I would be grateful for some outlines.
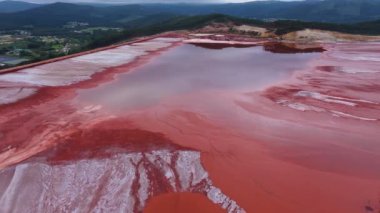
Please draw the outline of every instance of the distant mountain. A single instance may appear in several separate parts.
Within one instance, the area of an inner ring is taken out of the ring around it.
[[[270,31],[279,36],[292,32],[307,29],[326,30],[351,34],[370,35],[380,35],[380,21],[364,22],[353,24],[340,24],[330,23],[308,22],[289,20],[281,20],[270,22],[259,20],[241,18],[218,14],[210,14],[212,15],[184,16],[176,17],[157,23],[152,23],[149,25],[143,26],[140,28],[132,28],[124,31],[106,35],[95,38],[88,46],[89,49],[110,45],[131,38],[149,35],[176,30],[192,30],[201,28],[213,23],[224,23],[228,25],[232,23],[236,25],[240,25],[244,24],[249,25],[267,28]],[[151,22],[156,19],[148,18]]]
[[[36,27],[61,27],[68,22],[78,21],[79,22],[86,22],[92,25],[120,25],[125,22],[157,13],[155,11],[149,12],[143,6],[139,5],[109,6],[111,7],[97,7],[86,5],[81,5],[66,3],[55,3],[24,11],[14,13],[0,14],[0,28],[11,28],[29,25],[32,25]]]
[[[62,27],[65,23],[73,21],[86,22],[94,26],[104,25],[113,26],[131,26],[146,25],[145,21],[150,23],[173,16],[186,16],[216,14],[222,14],[244,18],[252,19],[275,20],[281,19],[320,22],[347,23],[371,21],[380,19],[380,0],[309,0],[307,1],[256,1],[244,3],[214,4],[141,4],[108,6],[104,5],[100,6],[78,4],[60,3],[45,5],[22,11],[12,13],[0,14],[0,28],[18,28],[21,26],[32,25],[36,27]],[[0,3],[5,4],[16,3],[7,1]],[[151,18],[155,20],[148,20]]]
[[[145,5],[145,7],[152,7],[162,12],[167,12],[178,13],[186,15],[199,15],[203,14],[218,13],[246,18],[265,19],[287,19],[308,21],[329,22],[341,23],[356,22],[375,20],[380,18],[380,0],[309,0],[307,1],[254,1],[245,3],[213,4],[204,5],[188,4],[177,4]]]
[[[43,5],[30,3],[19,1],[14,1],[8,0],[6,1],[1,1],[0,4],[0,13],[9,13],[22,11],[31,9],[36,8],[41,6]]]

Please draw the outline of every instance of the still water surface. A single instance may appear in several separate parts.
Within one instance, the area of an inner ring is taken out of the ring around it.
[[[122,110],[155,104],[161,100],[171,96],[210,90],[239,90],[243,91],[248,88],[250,92],[253,89],[260,90],[278,81],[287,77],[294,71],[302,69],[310,59],[319,55],[319,53],[287,54],[279,54],[266,51],[260,46],[255,47],[239,48],[210,49],[189,44],[184,44],[180,46],[163,53],[146,64],[129,72],[117,75],[116,80],[98,87],[79,91],[79,100],[89,104],[100,104],[110,109],[117,110]]]

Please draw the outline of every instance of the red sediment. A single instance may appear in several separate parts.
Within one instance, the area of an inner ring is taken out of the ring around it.
[[[165,104],[165,109],[159,108],[137,115],[132,119],[142,128],[165,133],[171,140],[179,144],[201,150],[203,163],[216,186],[220,188],[248,212],[347,212],[364,212],[368,209],[379,209],[380,173],[376,168],[380,167],[378,121],[360,120],[366,118],[379,119],[380,107],[377,94],[378,74],[366,74],[358,76],[343,73],[338,69],[331,69],[324,65],[326,58],[322,58],[309,70],[297,73],[294,78],[261,92],[250,93],[241,101],[239,96],[221,96],[198,93],[171,100]],[[345,101],[355,103],[353,107],[344,102],[328,102],[309,97],[297,96],[299,91],[310,91],[333,97],[333,101]],[[279,104],[304,104],[292,106],[312,106],[311,110],[302,110]],[[358,117],[345,117],[341,114],[334,114],[334,110]],[[230,112],[216,110],[223,106],[230,107]],[[372,78],[371,84],[360,79],[365,77]],[[232,102],[248,113],[241,112],[230,103]],[[179,106],[183,111],[178,111],[176,103],[183,103]]]
[[[102,71],[96,73],[91,76],[91,79],[83,81],[66,86],[44,87],[40,88],[36,94],[32,95],[17,102],[9,104],[0,105],[0,114],[6,114],[4,113],[15,111],[15,108],[24,108],[29,106],[38,105],[46,102],[53,99],[62,99],[62,95],[67,99],[71,99],[73,96],[76,90],[80,89],[96,87],[103,82],[105,82],[113,80],[114,76],[119,73],[123,73],[133,69],[146,63],[152,58],[156,57],[163,52],[179,44],[173,44],[172,46],[155,51],[150,51],[148,55],[139,56],[133,61],[129,63],[122,65],[114,67],[106,68]],[[107,47],[107,49],[116,48],[114,47]],[[131,43],[141,42],[140,41],[136,41]],[[16,72],[18,67],[14,68]],[[150,39],[142,39],[141,41]],[[44,62],[47,64],[52,62]],[[159,35],[154,37],[160,37]],[[81,54],[85,56],[85,53]],[[66,95],[71,94],[68,96]]]
[[[0,70],[0,74],[4,74],[18,71],[24,69],[35,67],[37,66],[51,63],[68,59],[97,52],[116,48],[121,46],[147,41],[155,38],[164,37],[176,37],[180,38],[183,37],[175,33],[162,33],[164,34],[159,34],[151,36],[141,38],[131,41],[124,42],[117,44],[104,47],[98,48],[91,50],[81,52],[72,54],[65,56],[55,58],[42,61],[14,67],[9,68]]]
[[[379,182],[377,178],[379,174],[374,170],[377,158],[367,158],[359,152],[343,153],[340,146],[335,149],[330,148],[331,144],[321,142],[333,138],[324,136],[319,139],[314,136],[308,136],[311,132],[300,134],[285,126],[278,128],[273,128],[273,132],[269,132],[261,127],[247,124],[254,131],[261,131],[265,134],[283,136],[284,140],[253,139],[236,132],[232,123],[226,125],[232,128],[212,127],[207,120],[203,122],[198,119],[194,122],[193,117],[203,116],[195,113],[186,119],[180,114],[173,112],[166,116],[161,114],[158,119],[168,121],[173,128],[155,120],[143,116],[136,121],[144,128],[163,132],[174,141],[182,145],[189,146],[202,151],[202,162],[216,186],[220,188],[248,212],[260,211],[265,212],[338,212],[342,210],[346,212],[353,212],[364,208],[367,199],[373,201],[378,191]],[[345,164],[351,155],[356,155],[355,159],[365,162],[372,162],[373,167],[360,169],[353,161],[351,175],[340,169],[348,169]],[[338,141],[346,139],[343,137],[335,137]],[[369,179],[367,175],[372,169],[373,173]],[[366,174],[359,174],[360,170]],[[326,163],[322,160],[327,157]]]
[[[328,72],[332,72],[337,70],[337,67],[333,66],[317,66],[316,69],[322,71]]]
[[[74,126],[69,133],[54,142],[61,144],[39,155],[49,158],[51,164],[90,158],[106,158],[111,153],[134,151],[149,151],[161,147],[176,149],[183,147],[200,151],[202,163],[214,185],[248,212],[271,212],[301,213],[342,212],[349,213],[378,211],[378,206],[380,188],[379,155],[379,121],[362,120],[359,118],[378,118],[379,112],[377,74],[356,75],[343,73],[338,69],[330,68],[344,64],[325,55],[312,64],[310,70],[300,72],[284,83],[271,87],[266,90],[243,94],[221,89],[217,92],[202,93],[198,92],[168,98],[155,106],[133,111],[117,119],[95,114],[93,119],[86,120],[85,116],[73,117],[72,123],[84,123],[84,126]],[[54,120],[71,113],[76,109],[63,103],[75,96],[75,91],[79,88],[90,88],[113,79],[114,73],[123,72],[135,66],[131,64],[94,75],[92,80],[79,83],[73,86],[43,89],[34,96],[14,104],[0,107],[0,115],[13,115],[15,118],[1,124],[4,143],[0,145],[2,149],[13,143],[28,144],[28,137],[46,128],[49,124],[40,124],[48,120]],[[144,212],[220,212],[221,208],[213,204],[202,194],[180,193],[169,193],[151,199]],[[308,96],[296,96],[302,90],[339,98],[334,100],[353,102],[356,106],[351,106],[344,102],[328,102]],[[334,110],[357,117],[345,117],[341,114],[334,114]],[[135,65],[143,63],[146,58],[142,57]],[[99,116],[107,121],[96,121]],[[54,114],[56,108],[64,110]]]
[[[67,161],[71,161],[83,159],[98,159],[110,157],[118,153],[142,152],[146,152],[159,149],[174,150],[183,150],[184,148],[174,144],[162,134],[137,129],[133,129],[133,125],[129,124],[127,119],[112,119],[97,124],[87,129],[80,129],[64,138],[60,139],[60,141],[56,146],[49,150],[40,154],[39,156],[47,157],[47,160],[51,163],[64,163]]]
[[[253,44],[244,44],[238,43],[234,44],[224,43],[192,43],[190,42],[192,45],[204,48],[211,49],[219,50],[221,49],[234,47],[232,48],[245,48],[250,47],[257,46],[259,45]]]
[[[310,47],[305,47],[297,46],[297,44],[291,43],[271,42],[267,42],[265,43],[264,44],[264,49],[267,51],[275,53],[307,53],[318,52],[322,52],[327,51],[322,47],[318,46]]]
[[[29,143],[33,134],[40,133],[56,122],[56,121],[71,115],[78,110],[67,102],[74,98],[78,89],[90,88],[95,87],[104,82],[111,81],[117,73],[121,73],[126,72],[143,64],[147,63],[150,59],[171,48],[172,48],[180,43],[175,43],[171,46],[155,51],[151,51],[146,55],[137,57],[135,60],[127,64],[115,67],[108,68],[91,76],[92,79],[66,86],[46,87],[38,88],[38,91],[34,94],[17,102],[0,106],[0,137],[1,141],[0,146],[0,151],[6,151],[10,149],[21,149]],[[70,122],[75,126],[79,123],[83,122],[81,116]]]
[[[177,212],[186,213],[204,212],[211,213],[221,213],[225,212],[221,207],[213,203],[207,199],[207,197],[201,194],[191,193],[181,192],[183,193],[170,193],[157,196],[151,199],[148,203],[146,207],[143,212],[146,213],[156,213],[160,212],[164,213],[179,213]]]

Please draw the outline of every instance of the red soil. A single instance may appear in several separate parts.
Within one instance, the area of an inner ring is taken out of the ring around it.
[[[12,155],[18,156],[14,153],[22,153],[26,155],[16,161],[20,161],[30,157],[28,153],[29,151],[31,156],[55,145],[56,141],[73,134],[82,126],[90,126],[91,123],[96,123],[103,120],[106,115],[96,115],[96,113],[78,114],[78,110],[68,101],[74,98],[78,89],[97,87],[100,83],[113,80],[116,73],[126,72],[145,63],[162,52],[177,45],[175,43],[173,46],[156,51],[152,51],[147,55],[139,57],[132,62],[121,66],[109,68],[102,72],[97,73],[92,76],[91,80],[80,82],[70,86],[48,87],[43,87],[39,89],[37,93],[33,95],[15,103],[3,105],[0,106],[0,153],[12,150]],[[8,162],[9,158],[6,154],[3,158],[0,154],[0,159],[4,159],[0,164],[0,168],[8,165],[12,161]],[[31,150],[31,147],[35,147],[36,143],[45,144],[39,146],[37,151]],[[37,136],[34,143],[33,134]]]
[[[98,159],[111,157],[117,153],[140,152],[146,152],[158,149],[175,150],[181,150],[181,147],[174,144],[159,133],[155,133],[136,129],[131,129],[126,120],[110,120],[103,123],[97,124],[93,128],[80,130],[60,140],[60,145],[40,154],[42,156],[47,156],[50,163],[63,163],[67,161],[72,161],[84,159]]]
[[[145,62],[147,58],[143,58],[130,65],[113,68],[94,76],[92,80],[66,87],[52,88],[43,88],[37,95],[13,104],[0,107],[1,140],[0,149],[4,153],[9,149],[15,149],[15,153],[26,156],[1,164],[1,167],[17,163],[41,152],[53,162],[71,161],[86,158],[108,157],[108,153],[102,150],[110,144],[105,139],[112,139],[111,145],[116,148],[145,150],[154,148],[163,144],[175,143],[175,149],[179,147],[187,147],[201,152],[202,163],[214,184],[239,205],[248,212],[328,213],[339,212],[351,213],[380,211],[380,169],[379,121],[380,109],[378,92],[380,91],[379,74],[368,74],[358,75],[342,73],[333,69],[319,68],[329,66],[357,66],[376,69],[376,62],[354,62],[335,59],[330,55],[324,54],[321,58],[311,63],[310,68],[297,73],[284,83],[269,88],[265,91],[241,94],[223,90],[208,92],[200,92],[168,98],[157,105],[128,113],[116,119],[102,110],[78,115],[76,108],[66,102],[75,96],[75,91],[81,88],[90,88],[105,82],[111,81],[115,73],[124,72]],[[145,212],[221,212],[220,208],[208,201],[204,195],[187,193],[172,193],[159,196],[150,201]],[[320,100],[309,96],[296,96],[299,91],[311,91],[341,99]],[[35,146],[44,146],[26,155],[30,150],[31,140]],[[349,100],[356,105],[352,107],[336,101]],[[141,141],[148,142],[149,147],[139,147]],[[295,103],[314,108],[300,109]],[[50,150],[57,151],[51,156]],[[49,129],[45,134],[38,134]]]
[[[326,51],[324,48],[318,45],[312,45],[304,47],[300,47],[300,46],[294,43],[287,44],[280,42],[266,42],[264,45],[265,50],[275,53],[305,53],[318,52],[322,52]]]
[[[94,49],[77,53],[72,54],[65,56],[63,56],[42,61],[14,67],[9,68],[0,70],[0,74],[2,74],[14,72],[24,69],[35,67],[41,65],[47,64],[72,58],[80,56],[98,52],[100,51],[107,50],[130,44],[142,42],[150,40],[155,38],[166,37],[172,37],[176,38],[181,36],[175,33],[161,33],[163,34],[152,35],[154,36],[149,36],[133,40],[133,41],[122,42],[118,44],[108,46]]]
[[[227,91],[194,94],[174,98],[162,104],[166,108],[160,107],[152,108],[130,118],[142,128],[164,133],[173,141],[181,145],[193,148],[202,152],[202,162],[215,184],[248,212],[365,212],[369,209],[379,209],[380,191],[380,165],[379,127],[380,109],[378,91],[379,74],[354,75],[336,72],[329,74],[318,72],[315,68],[331,60],[327,54],[310,65],[310,70],[299,72],[291,79],[275,87],[271,87],[264,91],[249,94],[242,100],[234,94]],[[354,108],[339,102],[333,103],[314,99],[309,97],[294,96],[298,91],[316,91],[326,95],[342,98],[356,104]],[[282,106],[276,102],[283,99],[293,103],[300,103],[326,110],[326,112],[302,111]],[[341,66],[345,65],[356,67],[361,63],[341,62]],[[375,65],[367,63],[366,68],[376,69]],[[357,117],[348,117],[334,112],[341,112]],[[372,79],[364,82],[362,78]],[[373,102],[362,102],[361,99]],[[361,120],[366,118],[376,120]]]
[[[168,193],[170,194],[165,194],[158,196],[154,198],[148,203],[144,213],[160,213],[158,212],[167,213],[180,213],[178,212],[185,213],[203,212],[212,213],[221,213],[225,211],[222,208],[208,200],[204,195],[192,193]]]
[[[215,50],[221,49],[234,47],[235,48],[245,48],[247,47],[258,46],[253,44],[246,45],[248,44],[232,44],[224,43],[226,44],[220,43],[190,43],[192,44],[196,46],[197,46],[210,49],[217,49]]]

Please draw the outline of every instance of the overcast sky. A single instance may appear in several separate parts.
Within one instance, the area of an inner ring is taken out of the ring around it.
[[[252,0],[21,0],[19,1],[24,1],[36,3],[50,3],[59,1],[60,2],[66,2],[77,3],[84,2],[105,3],[122,3],[126,4],[131,3],[150,3],[154,2],[154,3],[158,2],[167,3],[177,3],[181,2],[196,3],[225,3],[230,2],[234,3],[241,2],[254,1]],[[290,0],[282,0],[285,1],[292,1]]]

